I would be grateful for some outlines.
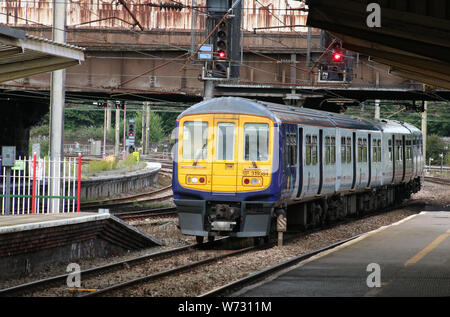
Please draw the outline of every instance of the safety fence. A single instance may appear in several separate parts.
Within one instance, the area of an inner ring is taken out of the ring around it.
[[[15,162],[14,167],[8,167],[2,166],[0,178],[2,187],[1,190],[1,215],[15,215],[70,212],[80,212],[81,172],[81,155],[74,158],[53,159],[34,157],[23,158],[19,157]]]

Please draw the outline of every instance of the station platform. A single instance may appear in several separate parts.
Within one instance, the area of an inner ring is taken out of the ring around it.
[[[416,296],[425,297],[450,297],[450,212],[436,212],[425,212],[406,218],[395,224],[378,229],[300,263],[256,285],[249,287],[231,295],[246,297],[320,297],[324,296],[339,297],[347,296],[352,297],[375,296],[382,297],[412,297]]]
[[[0,273],[0,280],[22,276],[41,270],[47,265],[75,262],[80,259],[118,255],[130,251],[161,245],[162,243],[109,213],[90,213],[80,212],[78,213],[59,213],[28,215],[0,216]]]

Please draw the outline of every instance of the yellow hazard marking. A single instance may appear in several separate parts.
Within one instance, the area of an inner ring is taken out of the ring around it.
[[[450,229],[444,233],[439,236],[433,241],[423,249],[414,256],[407,261],[405,262],[404,266],[406,267],[413,264],[417,263],[419,261],[430,252],[446,239],[450,234]]]
[[[72,291],[87,292],[94,292],[98,290],[96,289],[90,289],[74,288],[70,288],[67,290]]]

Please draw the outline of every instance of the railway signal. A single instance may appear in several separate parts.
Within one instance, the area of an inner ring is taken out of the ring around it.
[[[229,61],[228,60],[228,52],[230,47],[229,42],[229,23],[223,21],[217,28],[216,32],[213,36],[214,38],[213,43],[214,41],[214,57],[213,72],[213,76],[217,78],[227,78],[228,76]]]
[[[135,120],[130,119],[128,124],[127,135],[128,137],[127,141],[128,151],[130,153],[134,152],[135,140],[135,135],[136,131]]]

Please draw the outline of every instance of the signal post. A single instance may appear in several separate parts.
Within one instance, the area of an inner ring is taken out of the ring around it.
[[[240,26],[241,24],[241,0],[207,0],[206,4],[207,8],[206,26],[205,31],[206,41],[200,48],[196,58],[204,63],[202,71],[202,79],[204,82],[204,99],[209,99],[214,97],[214,85],[216,81],[225,81],[234,80],[239,78],[240,59],[241,44],[240,46],[241,36]]]

